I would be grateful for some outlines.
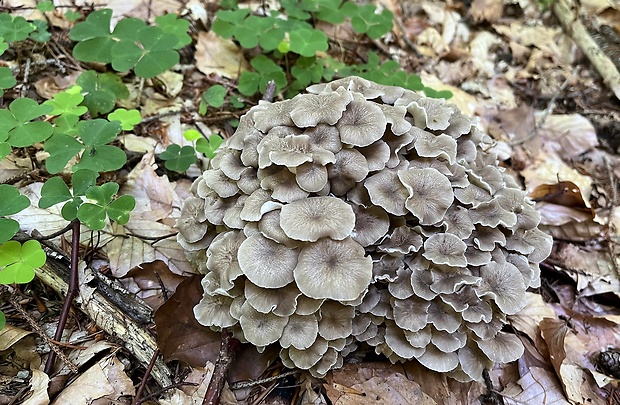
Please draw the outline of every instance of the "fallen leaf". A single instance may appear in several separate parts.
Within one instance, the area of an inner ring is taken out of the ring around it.
[[[197,69],[206,75],[213,74],[233,79],[236,79],[242,71],[249,69],[249,64],[245,59],[240,48],[234,44],[231,40],[221,38],[212,31],[207,32],[201,31],[198,36],[196,47],[195,61]]]

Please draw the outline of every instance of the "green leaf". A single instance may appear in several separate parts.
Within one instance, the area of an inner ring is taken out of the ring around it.
[[[44,148],[50,155],[46,160],[46,170],[52,174],[62,171],[69,161],[75,156],[83,150],[85,146],[74,138],[65,134],[59,133],[51,136],[44,144]]]
[[[45,209],[62,202],[72,199],[73,197],[67,185],[61,177],[52,177],[45,182],[41,189],[41,198],[39,201],[39,208]]]
[[[165,151],[158,156],[165,161],[165,167],[169,170],[182,172],[188,169],[192,163],[196,162],[196,157],[194,148],[191,146],[182,146],[175,144],[170,144]]]
[[[217,108],[221,107],[224,103],[224,99],[226,95],[226,90],[224,86],[220,85],[213,85],[208,90],[203,93],[203,100],[209,105],[213,107]]]
[[[167,33],[173,34],[177,37],[178,41],[174,48],[177,49],[181,48],[191,43],[192,39],[187,33],[190,25],[189,21],[180,18],[175,14],[167,14],[154,18],[157,26]]]
[[[31,33],[30,33],[29,37],[35,41],[42,43],[47,42],[51,38],[51,34],[48,30],[48,26],[46,20],[35,20],[31,22],[37,29]]]
[[[19,223],[15,220],[7,218],[0,218],[0,243],[5,242],[9,240],[19,231],[20,227]]]
[[[107,36],[111,33],[110,29],[111,25],[112,11],[111,9],[102,9],[93,12],[88,15],[85,21],[77,24],[71,30],[69,34],[70,39],[78,42],[98,37]]]
[[[9,46],[8,43],[6,43],[3,37],[0,37],[0,55],[1,55],[7,50]],[[1,18],[0,21],[1,23]]]
[[[0,330],[1,330],[5,327],[6,323],[6,319],[5,315],[1,310],[0,312]]]
[[[197,140],[196,145],[196,150],[199,152],[204,153],[207,157],[211,159],[215,157],[217,150],[222,143],[223,142],[223,138],[217,134],[212,134],[208,140],[203,137]]]
[[[146,53],[139,61],[134,69],[136,75],[143,78],[151,78],[156,76],[176,65],[180,60],[179,54],[173,50],[165,50],[163,51],[154,51]]]
[[[64,91],[56,94],[53,100],[48,100],[43,103],[43,105],[49,105],[54,109],[48,114],[53,115],[57,115],[70,114],[78,116],[85,114],[88,110],[86,106],[79,106],[85,98],[81,93],[82,89],[80,86],[74,86]]]
[[[28,240],[22,244],[16,241],[9,241],[0,245],[0,267],[4,267],[0,272],[0,284],[23,283],[27,283],[33,280],[35,275],[34,269],[43,266],[46,261],[46,255],[38,241],[34,240]]]
[[[77,170],[73,173],[72,180],[73,192],[74,196],[84,196],[87,190],[92,186],[96,185],[96,180],[99,176],[98,172],[84,169]]]
[[[73,170],[87,169],[97,172],[107,172],[120,169],[127,162],[127,157],[124,151],[115,146],[104,145],[102,146],[93,146],[86,149],[82,155],[79,162],[73,167]]]
[[[14,17],[8,14],[4,13],[0,15],[0,37],[3,37],[4,41],[9,43],[11,42],[22,41],[28,38],[29,34],[35,30],[36,26],[30,23],[20,16]]]
[[[8,143],[4,142],[0,142],[0,161],[5,157],[11,153],[11,147]]]
[[[254,72],[243,71],[240,75],[237,88],[239,92],[243,95],[248,96],[252,96],[257,93],[260,83],[261,78],[259,74]]]
[[[65,12],[65,18],[70,22],[77,21],[81,16],[82,15],[78,12],[71,10],[69,10]]]
[[[123,99],[129,97],[129,92],[127,88],[118,76],[112,73],[108,73],[98,74],[93,71],[86,71],[80,75],[76,81],[78,85],[82,87],[85,93],[85,97],[82,103],[87,107],[92,116],[96,116],[99,114],[105,114],[109,112],[113,109],[117,99]]]
[[[116,121],[120,122],[122,130],[128,131],[133,129],[135,125],[139,124],[142,120],[141,116],[139,111],[134,109],[130,110],[127,110],[123,108],[119,108],[114,111],[108,115],[108,121]]]
[[[104,145],[115,140],[117,135],[121,132],[121,127],[120,122],[116,121],[110,122],[103,119],[92,119],[94,120],[80,121],[76,126],[79,136],[86,146]]]
[[[128,221],[130,212],[135,206],[135,199],[131,196],[122,196],[112,202],[113,197],[118,191],[119,187],[117,183],[112,182],[106,183],[101,186],[94,186],[88,189],[85,196],[94,202],[83,203],[77,210],[77,215],[78,219],[94,230],[100,230],[104,228],[108,216],[122,225]]]
[[[118,198],[112,202],[107,206],[107,213],[110,219],[122,225],[126,224],[129,220],[130,216],[130,212],[135,208],[135,200],[133,196],[127,195],[123,195]]]
[[[11,185],[5,184],[0,184],[0,216],[4,216],[16,214],[26,208],[30,205],[30,200],[25,196],[20,194],[17,188]]]
[[[310,30],[302,29],[290,33],[290,49],[294,52],[306,57],[313,57],[317,51],[326,51],[328,48],[327,36],[322,31],[314,29]]]
[[[202,134],[198,131],[193,129],[189,129],[184,132],[183,135],[184,138],[189,141],[194,141],[198,139],[202,138]]]
[[[116,71],[123,72],[129,71],[131,69],[136,65],[142,56],[142,49],[133,41],[124,40],[114,44],[112,47],[112,52],[113,56],[112,61],[112,66]]]
[[[44,0],[37,3],[36,8],[39,11],[44,13],[45,12],[49,12],[54,11],[54,5],[52,1],[48,0]]]
[[[211,27],[214,32],[224,38],[231,38],[235,33],[236,27],[243,24],[243,23],[250,11],[249,9],[239,9],[234,11],[226,10],[221,10],[216,13],[216,18]]]
[[[147,27],[146,22],[140,19],[134,18],[124,18],[118,22],[113,31],[112,36],[118,40],[123,40],[135,42],[136,40],[138,31],[139,31]]]

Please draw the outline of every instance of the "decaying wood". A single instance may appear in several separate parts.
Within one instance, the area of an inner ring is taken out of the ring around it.
[[[579,15],[577,11],[577,5],[571,0],[556,0],[552,6],[553,11],[560,22],[566,34],[570,36],[575,43],[587,57],[602,77],[606,86],[613,91],[616,97],[620,100],[620,74],[615,65],[597,44],[595,40],[591,37],[586,28],[579,19]]]
[[[79,296],[74,305],[81,310],[103,330],[112,336],[117,337],[127,350],[131,352],[146,369],[157,347],[155,338],[141,325],[112,303],[97,289],[89,286],[89,281],[98,279],[94,272],[82,263],[79,267],[80,287]],[[61,295],[66,294],[68,287],[67,281],[68,269],[65,264],[49,258],[47,262],[43,267],[35,270],[38,278]],[[157,359],[152,370],[152,376],[160,386],[165,387],[172,384],[170,372],[161,359]]]

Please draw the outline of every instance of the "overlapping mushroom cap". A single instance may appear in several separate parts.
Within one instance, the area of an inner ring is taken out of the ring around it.
[[[501,331],[507,316],[517,312],[524,306],[526,289],[539,283],[539,264],[550,252],[552,239],[538,229],[539,215],[512,178],[499,167],[494,156],[483,151],[489,141],[462,113],[442,100],[430,99],[398,87],[382,86],[354,76],[309,88],[309,92],[284,102],[261,103],[243,116],[235,134],[225,142],[208,170],[197,180],[178,220],[179,240],[204,273],[204,299],[193,309],[198,321],[214,329],[229,328],[237,338],[262,348],[275,343],[281,348],[280,357],[286,366],[307,369],[317,377],[342,365],[343,357],[365,343],[394,362],[415,359],[430,369],[447,373],[462,381],[482,379],[482,370],[495,362],[509,362],[521,356],[523,348],[515,336]]]

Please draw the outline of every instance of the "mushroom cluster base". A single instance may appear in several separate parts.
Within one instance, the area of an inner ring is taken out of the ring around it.
[[[502,330],[508,316],[524,307],[526,288],[539,286],[539,263],[550,254],[552,239],[537,228],[540,217],[520,187],[487,150],[491,140],[474,126],[474,121],[444,100],[428,98],[403,88],[379,85],[354,76],[307,88],[309,92],[278,103],[261,102],[241,118],[237,131],[222,146],[210,166],[192,186],[193,196],[185,201],[178,224],[178,240],[204,275],[204,296],[194,310],[197,321],[215,330],[226,328],[237,338],[260,349],[277,344],[284,366],[308,370],[319,377],[343,365],[343,358],[363,344],[395,362],[415,359],[424,366],[463,381],[482,380],[482,371],[497,362],[509,362],[521,357],[524,348],[517,337]]]

